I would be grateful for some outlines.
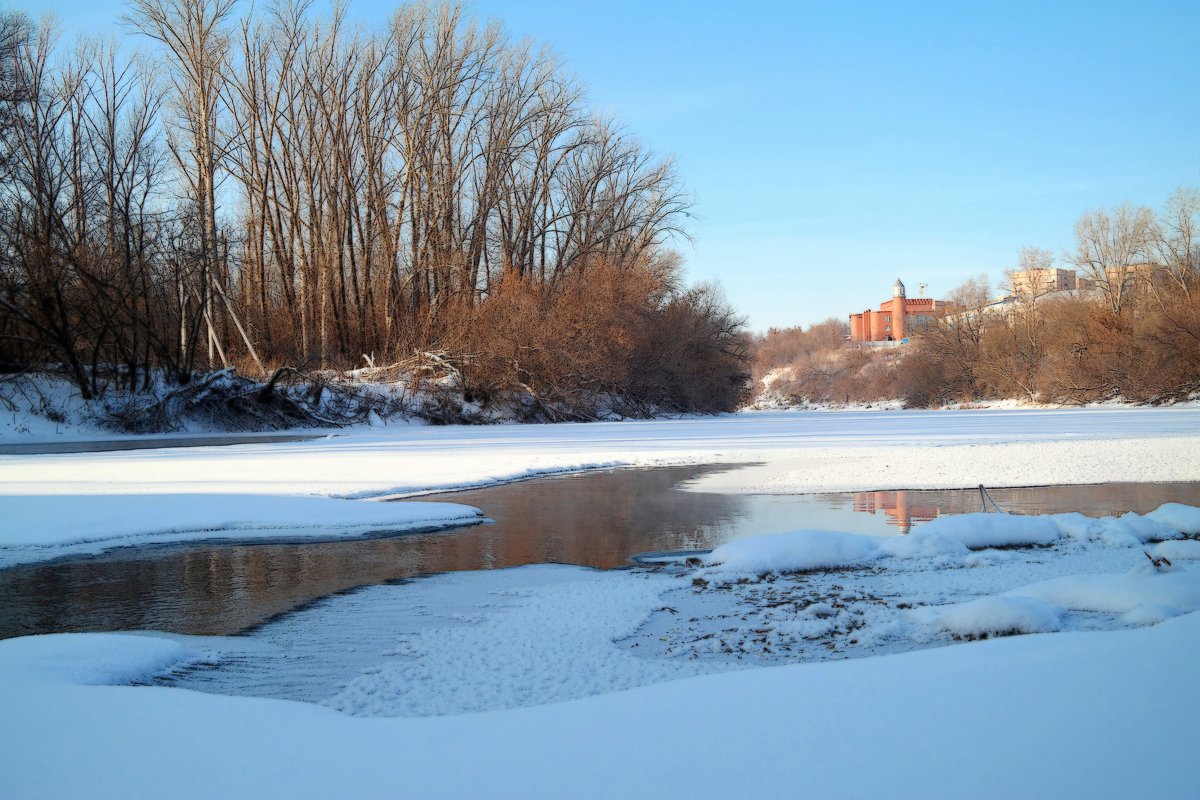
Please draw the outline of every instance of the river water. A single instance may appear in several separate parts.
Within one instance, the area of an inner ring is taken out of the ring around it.
[[[678,491],[677,485],[709,472],[730,467],[690,467],[631,469],[547,478],[422,498],[458,502],[480,507],[493,522],[441,532],[326,542],[218,543],[118,549],[98,556],[73,558],[0,570],[0,638],[58,631],[159,630],[193,634],[235,634],[320,598],[359,587],[445,571],[491,569],[548,561],[611,569],[629,564],[632,556],[649,551],[706,550],[735,538],[800,528],[821,528],[879,535],[899,535],[937,516],[980,511],[979,491],[892,491],[802,495],[724,495]],[[1079,511],[1095,516],[1148,511],[1167,501],[1200,505],[1200,483],[1120,484],[990,490],[993,498],[1005,510],[1020,513]]]

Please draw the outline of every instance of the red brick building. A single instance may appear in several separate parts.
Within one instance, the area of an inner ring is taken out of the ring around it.
[[[929,324],[947,310],[948,303],[923,297],[907,298],[904,285],[898,278],[893,287],[893,298],[880,304],[879,309],[850,315],[851,340],[855,342],[869,342],[898,341],[907,337],[914,331]]]

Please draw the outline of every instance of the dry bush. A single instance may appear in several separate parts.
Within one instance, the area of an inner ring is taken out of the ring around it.
[[[649,323],[635,352],[634,369],[628,395],[633,400],[657,410],[713,412],[734,410],[746,400],[750,375],[750,341],[744,330],[744,319],[733,310],[714,286],[702,285],[674,295],[649,318]]]
[[[769,393],[801,403],[863,403],[896,398],[897,365],[902,357],[899,351],[870,349],[847,342],[848,325],[841,320],[831,319],[807,328],[773,329],[755,341],[754,385],[761,391],[768,391],[761,380],[774,370]]]
[[[432,341],[451,354],[462,373],[462,394],[468,402],[511,409],[532,420],[593,419],[609,411],[637,415],[668,411],[731,411],[740,401],[747,379],[747,344],[742,321],[710,286],[678,290],[678,264],[651,259],[629,268],[602,261],[550,283],[511,272],[494,284],[486,300],[476,305],[441,310],[442,328]]]
[[[849,327],[844,321],[832,318],[806,328],[798,327],[781,329],[771,328],[766,335],[757,338],[754,344],[755,351],[754,378],[759,381],[770,370],[782,367],[802,368],[807,362],[827,360],[830,354],[840,350],[849,332]]]
[[[1117,398],[1146,403],[1159,403],[1191,397],[1200,390],[1200,305],[1196,297],[1180,293],[1161,303],[1142,303],[1128,305],[1118,314],[1106,308],[1084,303],[1065,304],[1055,309],[1049,320],[1054,346],[1048,357],[1041,389],[1045,398],[1061,402],[1080,403]]]
[[[1004,314],[989,320],[982,330],[979,345],[979,365],[978,370],[979,390],[982,395],[998,398],[1019,398],[1030,401],[1039,400],[1042,369],[1048,357],[1049,340],[1047,336],[1048,325],[1045,308],[1034,302],[1019,301]]]

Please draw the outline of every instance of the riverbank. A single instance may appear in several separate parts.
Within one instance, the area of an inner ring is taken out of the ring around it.
[[[1125,408],[1111,409],[908,411],[737,414],[713,417],[609,423],[489,426],[386,425],[318,440],[115,452],[0,456],[0,499],[26,497],[39,508],[36,520],[10,515],[0,526],[0,556],[15,564],[13,546],[38,545],[39,531],[56,532],[42,544],[52,548],[56,541],[91,542],[103,540],[104,515],[87,513],[87,498],[104,496],[209,495],[205,503],[219,506],[223,495],[257,495],[262,497],[316,495],[348,501],[416,496],[435,491],[488,485],[542,475],[611,467],[698,464],[762,464],[706,476],[687,488],[703,491],[762,493],[1014,486],[1116,482],[1200,481],[1200,408]],[[129,534],[146,535],[187,530],[186,520],[147,514]],[[270,523],[289,536],[288,518],[231,520],[235,522]],[[302,526],[317,536],[332,529],[319,521]],[[205,538],[205,526],[193,526],[195,539]]]
[[[720,564],[614,572],[550,566],[461,573],[336,596],[262,628],[274,640],[246,653],[254,638],[202,639],[154,634],[65,634],[0,641],[0,769],[7,791],[21,797],[293,796],[700,797],[810,793],[819,796],[1192,796],[1196,785],[1189,754],[1200,695],[1188,673],[1200,642],[1194,541],[1145,542],[1151,528],[1103,523],[1039,531],[1017,549],[994,549],[995,540],[973,539],[979,550],[937,539],[903,556],[824,537],[822,547],[854,558],[796,577],[720,574]],[[41,510],[23,530],[85,531],[100,515],[87,512],[119,497],[189,497],[176,510],[215,494],[257,505],[305,494],[372,508],[369,500],[601,466],[701,463],[763,465],[703,476],[738,492],[901,486],[916,481],[950,487],[1135,480],[1200,481],[1200,412],[1195,409],[1066,409],[1050,411],[767,413],[669,421],[482,427],[390,426],[314,441],[137,451],[0,457],[0,505],[38,496]],[[356,668],[336,675],[328,706],[255,696],[272,672],[270,651],[307,676],[303,644]],[[160,685],[184,674],[216,676],[231,657],[251,670],[250,696],[226,696]],[[788,647],[827,658],[868,657],[795,664],[782,652]],[[364,719],[352,715],[398,712],[445,716]],[[1175,562],[1161,574],[1140,551]],[[889,652],[902,641],[934,646],[915,652]]]
[[[336,597],[243,637],[229,639],[117,634],[52,635],[0,641],[0,764],[13,797],[174,797],[715,797],[808,794],[824,797],[1191,797],[1196,785],[1189,752],[1200,695],[1189,673],[1200,638],[1200,584],[1187,566],[1159,572],[1139,553],[1142,546],[1083,535],[1045,549],[957,551],[940,535],[891,563],[796,574],[742,574],[735,559],[697,567],[605,572],[551,565],[448,575]],[[1166,542],[1179,563],[1194,564],[1196,541]],[[812,650],[817,662],[796,664],[786,642]],[[313,692],[302,701],[275,699],[278,687]],[[906,637],[929,649],[886,654]],[[841,661],[857,646],[881,654]],[[1024,634],[956,644],[989,633]],[[321,673],[331,661],[346,672]]]

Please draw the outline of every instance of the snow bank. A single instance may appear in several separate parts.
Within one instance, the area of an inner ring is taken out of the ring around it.
[[[1180,541],[1168,541],[1157,544],[1150,552],[1156,557],[1165,557],[1173,562],[1200,559],[1200,540],[1182,540]]]
[[[1051,544],[1063,535],[1051,517],[992,513],[975,513],[943,517],[929,521],[916,528],[910,536],[915,538],[937,536],[956,541],[970,549],[980,549],[990,547],[1039,545]]]
[[[1072,575],[1033,584],[1012,590],[1009,595],[1031,598],[1073,610],[1125,614],[1146,606],[1170,607],[1182,613],[1200,610],[1200,573],[1188,571],[1178,567],[1168,571],[1157,571],[1147,561],[1126,574]]]
[[[927,536],[954,540],[973,550],[998,547],[1049,545],[1065,537],[1095,541],[1112,546],[1131,546],[1153,540],[1174,539],[1191,532],[1194,526],[1200,526],[1200,508],[1169,502],[1144,515],[1130,512],[1120,516],[1096,518],[1077,513],[1032,516],[995,513],[977,513],[942,517],[920,525],[907,538],[917,541]]]
[[[869,537],[841,532],[821,530],[802,530],[735,540],[714,549],[705,560],[713,573],[758,574],[769,572],[787,572],[861,565],[878,558],[883,554],[876,537]]]
[[[6,795],[17,797],[151,798],[272,797],[572,798],[781,796],[934,798],[978,797],[1194,798],[1194,735],[1200,688],[1192,673],[1200,636],[1200,614],[1139,630],[1007,638],[885,657],[729,672],[533,708],[422,719],[357,719],[309,704],[222,696],[154,687],[78,686],[47,659],[34,663],[23,640],[0,643],[1,771]],[[113,670],[143,671],[147,644],[136,637],[101,635]],[[1144,691],[1147,679],[1170,690]],[[853,732],[853,747],[837,732]]]
[[[117,685],[144,679],[185,662],[197,660],[202,654],[176,639],[139,635],[82,633],[38,635],[0,641],[0,674],[13,681],[31,680],[82,685]]]
[[[1145,516],[1150,519],[1163,524],[1185,534],[1192,535],[1200,534],[1200,507],[1196,507],[1177,503],[1166,503]]]
[[[42,495],[0,498],[0,566],[82,552],[95,552],[116,546],[212,539],[260,539],[286,537],[342,538],[376,532],[434,529],[478,522],[483,513],[474,507],[451,503],[413,501],[384,503],[317,497],[223,494],[139,494],[82,496]]]
[[[1061,611],[1058,607],[1029,597],[1011,596],[983,597],[966,603],[944,606],[934,609],[922,609],[936,627],[955,636],[965,638],[982,638],[1007,635],[1051,632],[1059,630],[1061,621]]]
[[[926,532],[918,527],[919,536],[910,534],[906,536],[884,538],[879,541],[879,546],[884,553],[899,558],[923,558],[965,556],[970,552],[969,548],[956,538],[940,534],[936,531]]]
[[[709,572],[745,574],[779,573],[863,565],[884,556],[900,558],[942,558],[964,563],[970,551],[990,548],[1050,545],[1066,537],[1095,540],[1111,546],[1139,545],[1150,538],[1173,538],[1182,534],[1162,518],[1187,524],[1200,509],[1180,504],[1169,504],[1147,515],[1129,513],[1117,518],[1090,518],[1078,513],[1037,516],[995,513],[977,513],[942,517],[923,524],[905,537],[876,537],[826,530],[803,530],[739,539],[716,548],[705,559]],[[975,563],[1004,558],[997,554]],[[1171,505],[1166,516],[1158,512]]]
[[[965,638],[1023,633],[1035,633],[1059,630],[1063,613],[1070,611],[1120,615],[1120,622],[1129,626],[1151,625],[1176,616],[1200,610],[1200,574],[1177,567],[1156,568],[1147,560],[1124,574],[1078,574],[1064,576],[1019,587],[995,596],[988,596],[967,602],[915,609],[911,614],[914,618],[937,629]]]

